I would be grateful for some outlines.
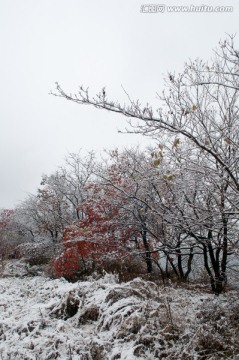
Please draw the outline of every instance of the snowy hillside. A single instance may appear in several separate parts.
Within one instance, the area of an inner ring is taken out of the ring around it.
[[[96,280],[90,279],[84,282],[69,283],[63,279],[52,280],[43,276],[27,277],[8,276],[0,278],[0,359],[16,359],[35,360],[60,359],[64,360],[149,359],[236,359],[239,352],[239,341],[238,330],[239,310],[238,294],[234,291],[218,297],[195,288],[187,289],[171,287],[160,287],[154,283],[145,281],[138,278],[126,283],[119,284],[113,275],[106,274],[103,278]]]

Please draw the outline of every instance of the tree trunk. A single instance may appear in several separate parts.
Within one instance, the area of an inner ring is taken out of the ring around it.
[[[152,272],[152,262],[150,248],[147,239],[147,231],[146,226],[143,226],[143,228],[141,232],[143,241],[144,247],[146,251],[145,254],[145,259],[147,267],[147,272],[150,273]]]

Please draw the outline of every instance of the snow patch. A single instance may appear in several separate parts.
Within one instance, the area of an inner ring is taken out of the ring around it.
[[[238,341],[238,313],[239,305],[237,292],[231,292],[218,298],[211,294],[207,294],[198,289],[191,290],[169,287],[161,287],[152,282],[142,280],[138,278],[126,283],[119,284],[113,275],[106,274],[103,278],[97,280],[91,279],[83,282],[69,283],[63,279],[52,280],[42,276],[30,277],[12,277],[0,278],[0,358],[5,359],[34,360],[38,359],[91,360],[104,360],[123,359],[127,360],[142,359],[184,359],[188,358],[197,359],[202,355],[206,359],[216,359],[221,358],[234,359],[239,350]],[[223,341],[225,337],[228,342]]]

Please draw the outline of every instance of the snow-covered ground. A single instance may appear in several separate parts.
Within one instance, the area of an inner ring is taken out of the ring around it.
[[[18,275],[25,275],[23,264],[10,263],[1,274],[5,277],[0,278],[0,359],[7,360],[19,359],[30,360],[65,359],[63,360],[149,359],[236,359],[239,352],[239,336],[238,331],[239,313],[238,292],[232,291],[219,297],[201,290],[197,287],[189,289],[170,287],[161,287],[152,282],[148,282],[138,278],[126,283],[119,284],[117,280],[113,275],[107,274],[102,278],[97,280],[91,279],[83,282],[69,283],[63,279],[53,280],[43,276],[28,277],[24,276],[15,277],[18,264],[19,266]]]

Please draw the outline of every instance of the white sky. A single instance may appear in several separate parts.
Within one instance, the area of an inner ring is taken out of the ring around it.
[[[212,56],[212,50],[226,33],[231,34],[238,32],[239,16],[239,0],[207,1],[203,5],[231,5],[235,10],[231,13],[167,13],[146,14],[139,11],[143,1],[130,0],[0,0],[0,77],[1,81],[0,94],[0,208],[13,207],[26,197],[27,193],[35,191],[40,182],[42,173],[49,174],[62,164],[67,152],[77,152],[80,148],[99,151],[105,148],[121,147],[146,142],[145,138],[134,135],[117,134],[117,129],[124,129],[126,122],[123,117],[101,111],[86,106],[82,106],[49,95],[50,90],[54,90],[56,80],[65,90],[75,93],[80,85],[89,86],[94,94],[105,85],[109,97],[126,101],[121,88],[121,83],[132,97],[155,104],[156,92],[163,89],[163,75],[168,71],[180,71],[185,61],[189,58],[201,57],[206,60]],[[175,0],[165,3],[169,5],[201,5],[201,1],[179,1]]]

